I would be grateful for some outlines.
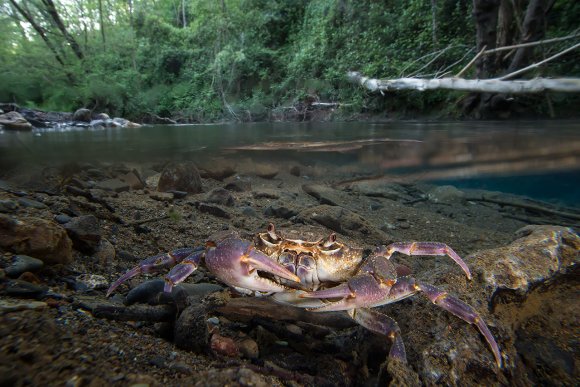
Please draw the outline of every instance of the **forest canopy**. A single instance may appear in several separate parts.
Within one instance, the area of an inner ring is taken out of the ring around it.
[[[518,69],[560,52],[579,41],[580,2],[570,0],[550,1],[528,0],[403,0],[375,1],[321,0],[315,1],[221,0],[6,0],[0,6],[0,33],[4,40],[0,48],[0,100],[48,110],[69,111],[84,107],[138,120],[150,115],[167,116],[186,122],[200,122],[224,119],[243,120],[266,120],[272,112],[298,108],[313,101],[326,102],[338,108],[343,117],[364,113],[398,112],[402,114],[417,112],[456,115],[469,104],[479,104],[461,93],[444,91],[408,92],[385,96],[367,91],[349,82],[346,75],[350,71],[358,71],[367,76],[385,78],[409,77],[436,78],[457,74],[481,49],[483,43],[487,49],[559,37],[569,37],[553,43],[491,54],[482,58],[462,76],[469,78],[491,78]],[[575,50],[529,73],[525,77],[580,76],[580,50]],[[538,114],[553,113],[554,106],[572,106],[579,101],[577,96],[541,95],[519,97],[519,104]]]

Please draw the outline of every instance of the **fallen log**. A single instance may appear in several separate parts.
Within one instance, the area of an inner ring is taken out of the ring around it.
[[[526,94],[539,93],[547,91],[564,92],[580,92],[580,78],[537,78],[529,80],[517,80],[511,81],[496,79],[479,79],[473,80],[453,77],[447,78],[430,79],[412,78],[386,79],[377,79],[366,77],[358,72],[348,72],[347,76],[350,81],[358,84],[372,91],[388,92],[406,90],[415,90],[420,91],[442,89],[472,92],[500,93],[517,94]]]

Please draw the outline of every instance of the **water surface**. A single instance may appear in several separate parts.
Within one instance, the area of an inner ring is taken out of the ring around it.
[[[3,172],[25,164],[48,165],[72,162],[161,162],[169,160],[192,160],[200,164],[220,157],[235,161],[252,159],[257,163],[316,167],[335,178],[384,177],[407,182],[426,181],[441,184],[451,184],[461,188],[480,188],[520,194],[539,199],[576,206],[580,195],[580,121],[478,122],[439,122],[403,122],[381,123],[354,122],[330,123],[274,123],[146,126],[136,129],[124,129],[116,128],[97,130],[70,128],[59,130],[35,130],[31,132],[0,131],[0,166]]]

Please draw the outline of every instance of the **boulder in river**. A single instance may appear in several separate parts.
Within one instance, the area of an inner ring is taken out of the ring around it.
[[[84,108],[80,108],[75,111],[73,115],[73,120],[75,121],[86,122],[90,122],[91,120],[91,114],[92,116],[91,110]]]
[[[0,115],[0,125],[3,125],[6,129],[19,130],[31,130],[32,126],[20,113],[13,111]]]

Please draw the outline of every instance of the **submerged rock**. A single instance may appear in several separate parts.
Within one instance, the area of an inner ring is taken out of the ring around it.
[[[74,218],[69,222],[64,225],[65,228],[70,238],[72,239],[74,247],[80,251],[91,255],[97,251],[101,240],[101,233],[99,221],[94,215],[87,215]]]
[[[482,251],[473,254],[469,257],[478,263],[478,267],[482,267],[482,276],[490,295],[490,299],[506,291],[512,292],[516,295],[522,296],[537,285],[552,281],[558,276],[566,273],[574,269],[580,261],[580,237],[572,229],[558,226],[543,226],[534,225],[524,227],[516,232],[517,239],[509,245],[495,249]]]
[[[35,271],[41,269],[44,265],[44,261],[25,255],[15,255],[11,264],[5,268],[5,273],[10,277],[15,278],[26,272],[30,272]]]
[[[231,207],[235,204],[235,200],[232,194],[227,190],[223,188],[216,188],[209,192],[208,192],[204,200],[209,203],[213,203],[227,206]]]
[[[5,248],[16,253],[30,255],[42,260],[45,264],[64,264],[72,262],[73,258],[72,253],[72,242],[68,236],[64,228],[57,224],[40,218],[28,217],[17,219],[4,215],[0,215],[0,247]]]
[[[172,190],[183,191],[191,193],[198,193],[202,192],[202,185],[200,173],[194,164],[190,162],[183,163],[172,163],[166,166],[162,172],[157,187],[158,191],[166,192]]]

